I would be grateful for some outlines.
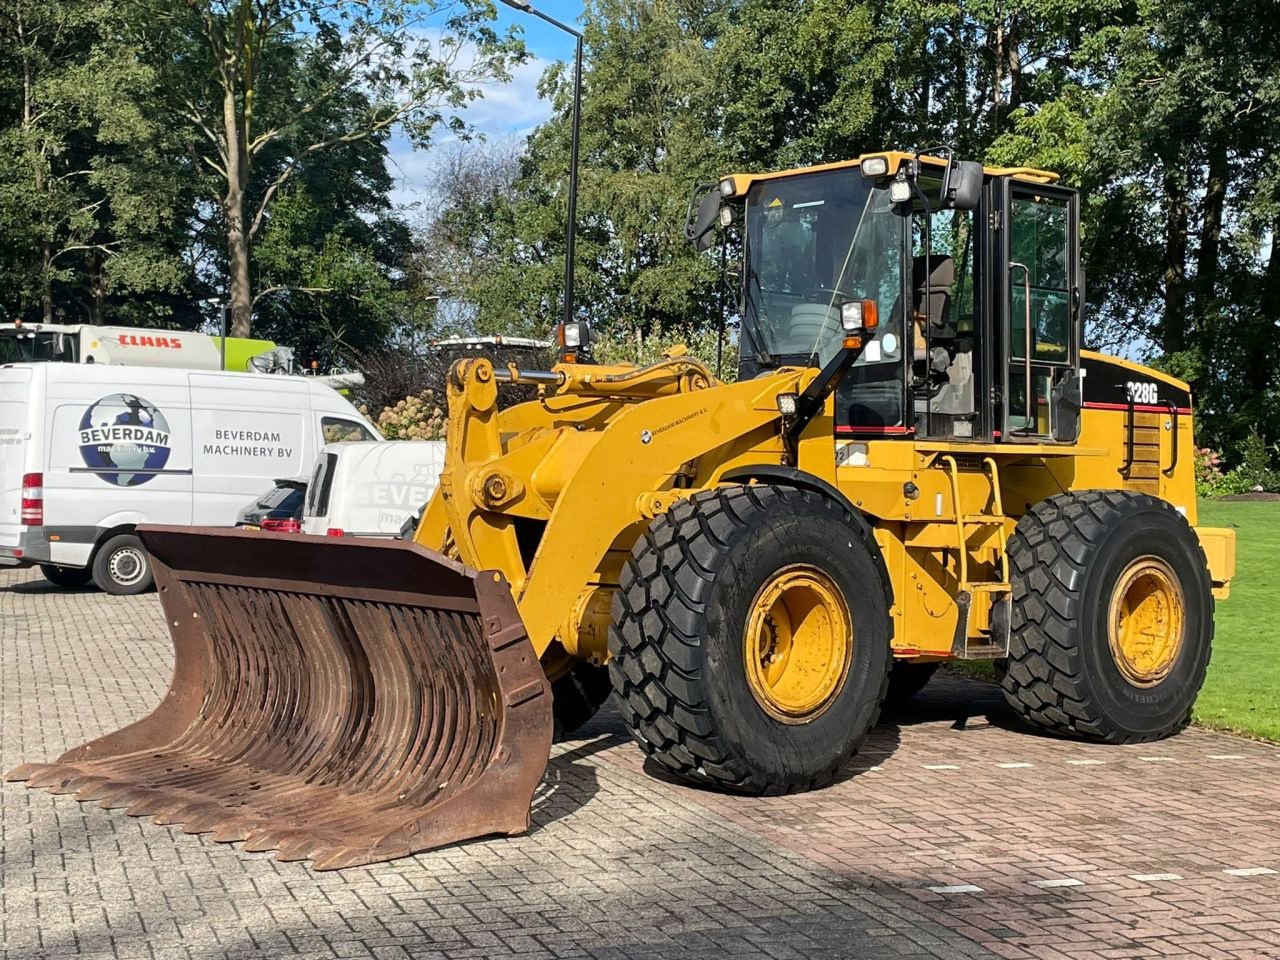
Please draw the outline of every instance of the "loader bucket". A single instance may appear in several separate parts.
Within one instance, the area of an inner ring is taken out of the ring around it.
[[[162,607],[175,645],[175,672],[166,698],[148,717],[68,752],[53,763],[22,765],[5,777],[93,802],[224,841],[244,841],[247,851],[276,850],[278,860],[311,859],[318,870],[384,861],[482,835],[522,833],[529,825],[531,799],[548,761],[552,727],[550,689],[504,580],[494,572],[478,572],[411,543],[170,527],[142,527],[138,531],[152,558]]]

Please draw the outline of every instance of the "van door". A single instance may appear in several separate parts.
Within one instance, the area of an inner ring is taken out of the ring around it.
[[[294,479],[307,475],[312,464],[304,458],[310,414],[307,384],[285,376],[194,373],[188,375],[191,388],[194,454],[193,522],[197,525],[232,526],[245,504],[271,487],[276,479]]]
[[[0,371],[0,545],[14,547],[19,546],[22,531],[21,516],[21,494],[24,475],[27,471],[28,447],[34,440],[30,435],[30,410],[36,399],[31,394],[32,370],[24,367],[8,367]]]
[[[48,458],[44,470],[44,509],[46,533],[58,536],[61,563],[86,563],[97,536],[109,529],[141,523],[190,524],[191,465],[190,412],[188,392],[180,375],[157,377],[150,371],[130,371],[126,368],[95,368],[91,376],[68,364],[49,367],[46,419]]]

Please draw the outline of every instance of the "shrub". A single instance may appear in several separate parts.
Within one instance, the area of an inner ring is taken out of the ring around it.
[[[643,366],[661,360],[662,353],[673,346],[683,344],[688,348],[689,355],[704,362],[715,373],[718,335],[715,328],[684,328],[676,326],[664,328],[656,324],[646,334],[633,324],[622,323],[610,327],[596,336],[593,350],[596,361],[605,364],[633,363]],[[723,349],[721,379],[729,383],[736,379],[738,364],[738,348],[726,331]]]
[[[1254,427],[1239,447],[1240,463],[1232,473],[1237,474],[1247,490],[1259,490],[1267,492],[1280,492],[1280,472],[1272,468],[1271,449]]]
[[[1196,491],[1199,496],[1214,498],[1256,491],[1280,492],[1280,471],[1272,467],[1272,450],[1256,430],[1252,430],[1237,449],[1238,464],[1227,472],[1222,469],[1222,456],[1208,447],[1196,450]]]
[[[446,417],[441,400],[433,389],[428,389],[400,400],[393,405],[385,407],[378,415],[376,422],[379,429],[388,440],[439,440],[444,438],[446,431]]]

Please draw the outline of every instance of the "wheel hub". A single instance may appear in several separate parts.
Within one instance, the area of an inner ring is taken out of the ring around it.
[[[1110,649],[1115,663],[1128,682],[1139,687],[1153,687],[1168,676],[1181,651],[1185,634],[1185,600],[1178,578],[1167,562],[1151,555],[1133,560],[1120,577],[1112,594],[1108,624]]]
[[[108,566],[110,574],[115,581],[123,585],[128,585],[134,583],[144,574],[145,564],[139,551],[132,548],[127,547],[116,552],[110,559]]]
[[[827,573],[807,564],[795,564],[779,571],[762,586],[753,602],[745,633],[745,657],[748,683],[758,703],[774,718],[787,723],[805,723],[817,717],[832,703],[845,684],[852,656],[853,644],[852,619],[842,593]]]

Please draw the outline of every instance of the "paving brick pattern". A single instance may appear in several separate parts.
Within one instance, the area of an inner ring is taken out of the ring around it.
[[[1099,748],[1039,737],[1018,729],[988,686],[948,678],[933,683],[911,710],[886,719],[843,783],[811,795],[774,799],[728,798],[664,781],[648,771],[610,713],[556,752],[535,803],[535,830],[523,837],[472,843],[387,864],[326,874],[254,854],[14,784],[0,785],[0,958],[61,957],[693,958],[708,957],[839,958],[944,957],[1072,958],[1209,957],[1280,960],[1280,749],[1198,730],[1141,748]],[[35,573],[0,572],[0,769],[50,756],[145,714],[167,688],[172,654],[156,600],[54,590]]]

